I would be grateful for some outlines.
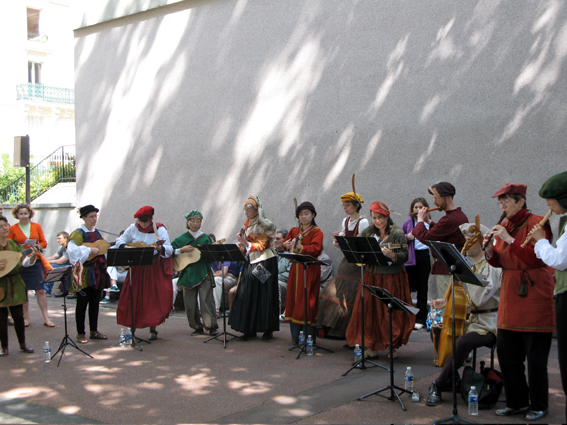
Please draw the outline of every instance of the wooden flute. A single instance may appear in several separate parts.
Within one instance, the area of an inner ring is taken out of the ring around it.
[[[492,233],[482,247],[482,251],[485,251],[486,249],[486,248],[492,239],[493,238],[493,234]],[[498,225],[502,223],[502,222],[506,217],[506,212],[503,212],[497,224]]]
[[[540,226],[543,226],[548,221],[552,214],[552,210],[549,210],[548,212],[540,222]],[[522,244],[521,247],[524,248],[533,237],[533,234],[530,232],[527,236],[525,240]]]
[[[436,211],[440,211],[441,209],[441,207],[436,207],[432,208],[428,208],[427,211],[428,212]]]

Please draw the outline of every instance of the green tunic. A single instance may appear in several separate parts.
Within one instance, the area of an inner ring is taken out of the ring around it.
[[[0,308],[8,307],[25,304],[28,300],[26,287],[23,280],[19,275],[22,268],[21,260],[10,273],[0,278],[0,287],[4,288],[5,294],[4,299],[0,301]],[[0,251],[9,250],[19,252],[23,251],[25,249],[21,245],[14,241],[9,239],[6,247],[4,248],[0,247]]]
[[[192,288],[197,286],[202,283],[205,278],[211,271],[210,265],[201,258],[195,263],[191,264],[182,270],[177,285],[187,288]],[[212,244],[212,242],[208,235],[203,233],[196,239],[188,232],[186,232],[178,237],[172,242],[172,246],[175,250],[187,245],[190,245],[196,248],[198,244],[203,245]]]
[[[393,259],[391,266],[382,266],[376,265],[370,266],[366,266],[366,270],[371,270],[376,274],[398,274],[401,270],[405,270],[404,263],[407,262],[408,256],[408,248],[407,247],[395,250],[396,254],[395,262]],[[390,234],[386,241],[387,243],[400,244],[407,244],[403,230],[395,225],[390,232]],[[362,237],[372,237],[377,233],[375,225],[371,225],[364,230],[357,236]]]

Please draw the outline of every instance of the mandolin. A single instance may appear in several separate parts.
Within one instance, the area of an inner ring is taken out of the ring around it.
[[[115,246],[116,242],[112,242],[110,243],[104,240],[105,239],[101,239],[91,243],[84,243],[83,246],[90,248],[99,248],[99,254],[90,254],[86,261],[89,261],[98,256],[107,254],[109,247]],[[130,243],[126,244],[127,246],[140,248],[151,247],[156,248],[158,244],[161,245],[166,241],[164,240],[160,240],[152,244],[146,244],[143,242]]]
[[[191,264],[195,263],[200,260],[201,255],[201,251],[195,247],[193,251],[189,252],[182,253],[178,255],[173,257],[173,267],[175,271],[181,271]],[[227,239],[222,239],[212,244],[220,244],[224,243]]]
[[[0,278],[3,277],[12,271],[20,261],[23,258],[33,252],[33,248],[29,248],[19,252],[8,250],[0,251],[0,263],[4,264],[4,269],[0,271]],[[40,246],[36,244],[35,248],[39,250]]]

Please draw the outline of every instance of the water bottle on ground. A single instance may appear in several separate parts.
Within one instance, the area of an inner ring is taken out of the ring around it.
[[[307,342],[306,353],[308,356],[312,356],[313,354],[313,341],[311,335],[308,335]]]
[[[405,390],[411,392],[413,392],[413,373],[411,369],[411,367],[407,367],[407,369],[405,373]]]
[[[361,360],[362,356],[362,351],[359,344],[357,344],[355,345],[354,354],[354,361],[355,363]]]
[[[44,362],[46,363],[50,363],[51,361],[51,350],[49,341],[46,341],[44,347]]]
[[[124,327],[123,329],[122,327],[119,336],[119,346],[122,347],[126,347],[125,342],[126,336]]]
[[[127,328],[126,334],[125,345],[127,347],[131,347],[132,345],[132,333],[131,328]]]
[[[473,416],[477,416],[478,414],[478,394],[475,386],[471,386],[471,388],[468,397],[468,414]]]
[[[304,331],[300,331],[299,338],[298,337],[299,344],[300,346],[304,344],[305,342],[305,338],[303,332]]]

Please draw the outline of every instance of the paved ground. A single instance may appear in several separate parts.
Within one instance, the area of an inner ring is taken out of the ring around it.
[[[443,395],[447,402],[435,408],[424,406],[427,389],[439,369],[433,366],[431,345],[428,332],[413,331],[409,344],[398,350],[399,356],[395,363],[395,384],[402,386],[405,366],[411,366],[417,379],[415,386],[422,396],[420,403],[412,403],[407,393],[401,396],[408,410],[403,412],[398,402],[374,396],[362,401],[355,401],[359,397],[389,384],[389,374],[381,369],[354,370],[346,377],[341,376],[350,366],[354,354],[342,348],[343,341],[319,340],[320,345],[336,351],[332,354],[320,351],[311,357],[302,356],[296,361],[296,352],[290,352],[289,328],[284,324],[273,340],[231,341],[224,350],[221,342],[215,341],[203,344],[205,337],[191,337],[183,312],[174,315],[159,327],[159,340],[149,345],[144,343],[142,352],[127,348],[108,348],[117,339],[120,330],[115,321],[115,304],[101,310],[99,330],[112,338],[108,341],[93,341],[80,346],[95,358],[91,359],[69,346],[58,368],[59,355],[51,364],[43,364],[42,346],[49,339],[54,352],[64,335],[61,300],[50,298],[49,305],[52,319],[58,327],[51,329],[43,326],[37,305],[32,296],[30,307],[32,323],[27,330],[28,343],[37,350],[31,356],[19,352],[13,327],[9,329],[11,356],[0,359],[0,423],[296,423],[310,424],[329,423],[425,423],[452,415],[451,397]],[[550,415],[543,423],[564,423],[565,398],[561,390],[555,340],[549,362],[550,392]],[[482,411],[476,421],[480,423],[526,423],[521,417],[499,418],[491,411]],[[75,339],[74,301],[70,301],[69,335]],[[458,408],[460,416],[469,418],[465,404],[459,397]],[[385,351],[377,362],[388,366]],[[482,359],[488,360],[488,350],[482,350]],[[141,330],[138,336],[146,338],[149,331]],[[496,407],[504,407],[501,401]]]

